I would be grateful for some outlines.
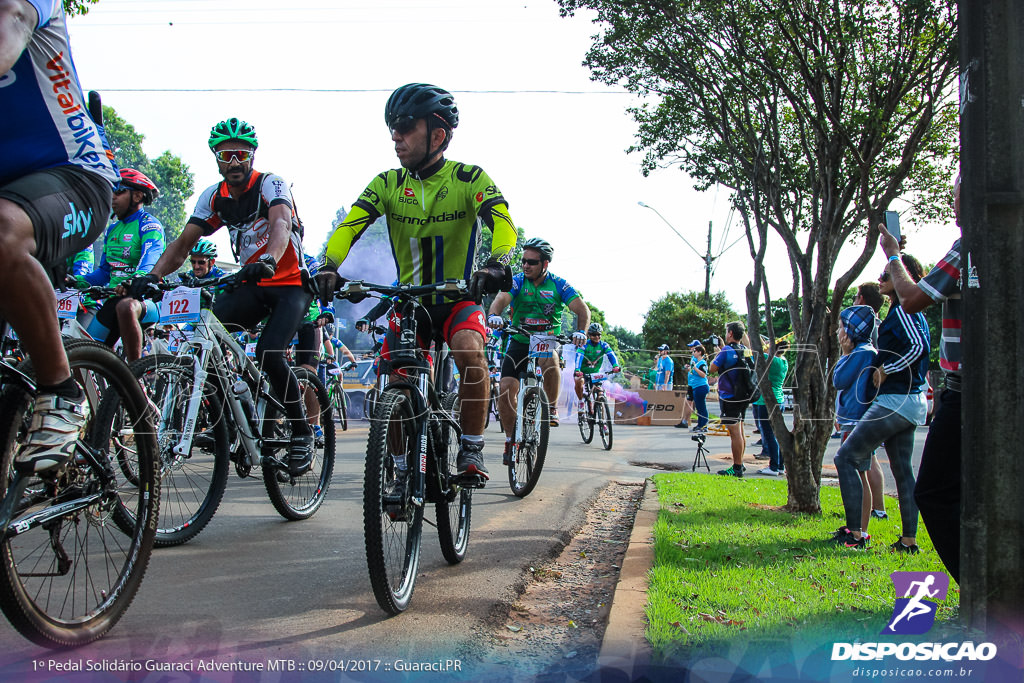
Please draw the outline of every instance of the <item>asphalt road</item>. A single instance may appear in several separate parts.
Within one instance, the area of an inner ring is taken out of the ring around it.
[[[607,481],[638,482],[664,468],[690,467],[695,446],[682,430],[665,427],[617,426],[615,447],[610,453],[582,443],[574,423],[552,429],[547,462],[538,488],[525,500],[513,497],[497,456],[501,437],[493,424],[488,430],[491,483],[474,495],[472,530],[467,560],[453,568],[443,561],[434,528],[425,525],[420,572],[409,611],[390,619],[379,609],[370,590],[363,548],[361,494],[365,423],[357,423],[339,437],[336,469],[326,503],[310,521],[284,522],[269,503],[261,479],[240,479],[232,473],[224,501],[210,525],[187,545],[156,550],[139,593],[123,619],[101,641],[69,653],[55,653],[33,646],[8,626],[0,626],[0,680],[51,679],[59,663],[190,662],[194,671],[181,681],[199,677],[194,667],[201,661],[262,663],[265,671],[254,678],[235,678],[223,673],[206,680],[287,680],[293,677],[266,670],[272,661],[285,660],[284,667],[337,667],[336,662],[352,659],[376,660],[377,673],[362,680],[387,680],[382,667],[396,662],[458,660],[466,679],[477,679],[472,671],[487,664],[487,621],[500,613],[525,582],[529,567],[555,555],[581,522],[586,504]],[[710,436],[712,472],[726,464],[727,438]],[[99,678],[73,672],[74,680],[127,680],[126,674],[106,674]],[[144,670],[130,676],[135,680],[172,680]],[[325,678],[345,681],[347,674],[334,673]],[[923,427],[916,442],[918,454],[924,441]]]

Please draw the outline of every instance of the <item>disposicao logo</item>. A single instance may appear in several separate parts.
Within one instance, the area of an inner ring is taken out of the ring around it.
[[[894,572],[890,575],[896,596],[891,617],[880,635],[921,635],[933,628],[938,602],[945,599],[949,589],[949,576],[940,572]],[[997,655],[997,646],[989,642],[977,644],[968,641],[943,643],[935,642],[876,642],[834,643],[831,660],[880,660],[893,655],[899,660],[988,661]]]
[[[895,588],[896,599],[891,619],[882,633],[887,634],[919,635],[927,632],[933,627],[938,602],[946,599],[949,586],[949,576],[940,572],[893,572],[890,576]]]

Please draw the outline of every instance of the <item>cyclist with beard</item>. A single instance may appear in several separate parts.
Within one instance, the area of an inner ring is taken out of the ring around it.
[[[482,453],[489,386],[484,344],[487,334],[483,309],[477,302],[482,295],[511,287],[510,258],[518,236],[508,212],[507,201],[485,172],[479,167],[445,159],[444,153],[460,120],[452,94],[431,84],[411,83],[396,89],[387,102],[384,115],[402,168],[385,171],[373,179],[329,240],[325,263],[317,277],[321,296],[328,296],[338,285],[337,267],[344,262],[352,245],[379,216],[385,216],[400,283],[426,284],[447,279],[471,279],[472,299],[454,302],[441,297],[430,297],[417,323],[421,346],[427,348],[432,340],[448,342],[462,378],[460,387],[462,439],[457,459],[458,473],[488,479]],[[485,266],[474,269],[482,227],[492,229],[492,252]]]
[[[128,296],[123,284],[136,275],[148,272],[160,257],[165,243],[164,229],[160,222],[142,207],[155,201],[159,194],[157,187],[149,178],[137,170],[126,168],[120,170],[121,180],[113,195],[112,212],[117,220],[106,229],[99,267],[89,273],[73,279],[78,287],[107,286],[117,288],[118,295],[106,299],[99,308],[88,328],[89,336],[112,346],[121,338],[127,361],[135,361],[141,357],[143,344],[143,329],[158,322],[160,315],[156,303],[151,300],[141,300]]]
[[[228,228],[241,268],[238,273],[238,285],[234,290],[220,294],[214,303],[213,314],[224,324],[249,329],[268,318],[256,348],[256,357],[268,377],[277,396],[282,398],[292,429],[288,459],[289,473],[297,477],[308,471],[311,463],[313,435],[303,407],[298,383],[287,362],[284,353],[310,305],[311,297],[304,286],[307,276],[302,254],[300,228],[288,185],[280,175],[256,172],[252,166],[258,140],[252,125],[237,118],[230,118],[213,126],[208,142],[224,180],[206,189],[200,196],[194,212],[179,237],[170,244],[150,274],[134,281],[134,289],[145,290],[161,277],[175,271],[201,238],[210,235],[224,225]]]

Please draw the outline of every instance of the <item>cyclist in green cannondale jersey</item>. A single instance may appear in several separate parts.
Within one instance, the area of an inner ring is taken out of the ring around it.
[[[484,343],[487,333],[479,295],[506,289],[512,284],[509,263],[517,235],[504,197],[482,168],[444,159],[444,152],[458,123],[458,111],[452,94],[431,84],[413,83],[398,88],[389,99],[384,114],[402,168],[386,171],[373,179],[328,241],[325,263],[316,277],[322,293],[335,291],[338,282],[337,269],[349,254],[350,247],[379,216],[385,216],[400,283],[427,284],[447,279],[470,279],[474,299],[451,303],[439,298],[427,302],[426,315],[417,322],[421,345],[443,339],[448,342],[462,378],[460,387],[462,439],[456,465],[459,473],[488,477],[481,453],[489,389]],[[473,271],[483,226],[492,230],[492,253],[485,267]]]

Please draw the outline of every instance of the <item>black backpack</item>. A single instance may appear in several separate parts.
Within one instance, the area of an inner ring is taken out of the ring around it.
[[[727,400],[736,401],[752,402],[760,399],[760,391],[757,384],[756,366],[754,357],[742,344],[734,343],[729,345],[736,353],[738,357],[738,363],[728,370],[733,388],[733,397]]]

